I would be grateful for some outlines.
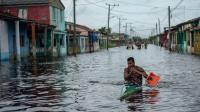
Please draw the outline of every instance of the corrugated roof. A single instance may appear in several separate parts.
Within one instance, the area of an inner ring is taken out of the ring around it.
[[[45,3],[45,4],[49,2],[49,0],[0,0],[0,5],[19,5],[32,4],[40,4]]]
[[[195,21],[199,21],[200,19],[200,17],[196,17],[198,18],[191,19],[187,21],[181,23],[175,26],[180,26],[186,24],[191,23]]]
[[[87,31],[91,31],[93,30],[88,27],[83,25],[77,24],[76,23],[76,27],[87,30]],[[64,24],[68,25],[72,25],[73,27],[73,23],[71,22],[67,22]]]
[[[50,4],[52,6],[63,9],[64,11],[65,7],[61,1],[59,0],[0,0],[0,6],[6,6],[21,5],[25,5],[40,4]]]

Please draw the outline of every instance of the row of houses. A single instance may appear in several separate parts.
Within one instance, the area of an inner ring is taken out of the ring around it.
[[[169,29],[167,28],[165,28],[164,33],[152,37],[153,39],[153,43],[167,48],[172,51],[175,51],[183,53],[188,53],[193,54],[200,55],[200,17],[198,17],[179,24],[170,28],[170,37],[169,34]]]
[[[31,56],[35,57],[42,56],[64,56],[68,54],[73,54],[73,52],[77,53],[92,52],[99,50],[101,48],[105,48],[107,42],[106,38],[100,35],[100,33],[82,25],[76,25],[76,38],[74,43],[73,40],[73,24],[65,21],[65,13],[64,15],[65,8],[60,0],[0,0],[0,60],[16,59],[20,60],[21,58]]]
[[[74,47],[75,49],[76,49],[76,53],[84,53],[98,51],[99,49],[103,49],[106,48],[107,44],[107,38],[106,40],[105,36],[101,35],[101,33],[90,28],[86,26],[82,25],[76,24],[76,34],[78,35],[75,40],[75,42],[76,46],[74,46],[73,39],[74,39],[73,36],[74,30],[73,32],[74,26],[73,28],[73,23],[69,22],[66,22],[66,29],[68,36],[68,40],[67,42],[69,46],[68,47],[68,53],[69,55],[73,54]]]

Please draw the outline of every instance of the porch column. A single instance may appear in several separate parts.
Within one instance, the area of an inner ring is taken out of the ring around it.
[[[65,33],[63,39],[65,51],[64,55],[66,56],[67,54],[67,44],[66,39],[66,35]]]
[[[32,48],[33,58],[36,58],[36,39],[35,28],[35,24],[33,24],[35,23],[31,24],[32,34]]]
[[[84,48],[84,54],[86,50],[85,51],[86,47],[86,38],[84,36],[84,43],[83,41],[84,46],[83,44]]]
[[[192,49],[192,33],[191,30],[189,36],[190,34],[189,38],[190,36],[190,49]]]
[[[170,33],[172,34],[171,37],[171,47],[170,45],[171,50],[173,50],[174,40],[174,33]]]
[[[69,47],[70,49],[70,43],[71,45],[70,40],[70,35],[71,34],[67,33],[67,38],[66,36],[67,40],[66,38],[67,44],[67,55],[71,54],[70,53],[69,51],[70,51]]]
[[[51,53],[53,57],[54,55],[54,51],[53,53],[54,45],[54,31],[52,29],[51,34]]]
[[[44,32],[44,48],[45,56],[47,56],[47,27],[45,27]]]
[[[57,39],[56,37],[57,41],[56,40],[57,44],[56,43],[57,47],[57,56],[61,56],[61,45],[60,44],[62,36],[63,35],[59,34],[58,35]]]
[[[20,61],[21,59],[21,58],[20,51],[21,53],[20,48],[20,39],[19,26],[19,21],[15,21],[15,28],[16,42],[16,52],[17,60]]]
[[[178,43],[177,43],[177,32],[175,33],[175,44],[176,44],[176,46],[177,46]],[[177,47],[176,47],[177,48]],[[177,50],[177,49],[176,49]]]

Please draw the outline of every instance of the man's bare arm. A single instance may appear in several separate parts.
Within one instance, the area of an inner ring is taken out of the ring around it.
[[[144,69],[142,69],[142,68],[137,66],[136,68],[133,68],[133,71],[144,76],[146,78],[148,77],[147,73],[145,72]],[[137,69],[136,69],[137,68]]]
[[[124,70],[124,79],[127,80],[128,80],[129,76],[130,77],[128,73],[128,69],[126,67]]]

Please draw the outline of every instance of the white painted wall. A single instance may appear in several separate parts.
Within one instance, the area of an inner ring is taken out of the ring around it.
[[[80,49],[81,53],[84,53],[86,48],[85,42],[87,40],[85,38],[87,37],[80,37]]]
[[[62,10],[52,6],[49,7],[50,15],[50,23],[51,25],[55,25],[56,26],[56,30],[65,31],[65,17],[64,10]]]
[[[62,36],[63,40],[62,38],[64,45],[65,46],[61,46],[60,50],[61,48],[61,55],[63,56],[67,55],[67,51],[66,48],[67,50],[66,40],[66,36],[65,34],[63,38]]]
[[[94,51],[98,51],[100,49],[99,44],[99,42],[94,42]]]
[[[27,19],[27,9],[23,8],[22,8],[20,10],[19,8],[18,17],[20,18]]]
[[[20,38],[19,25],[19,21],[15,21],[15,28],[16,42],[17,55],[17,59],[20,60],[21,57],[20,52],[21,52],[20,49]]]

